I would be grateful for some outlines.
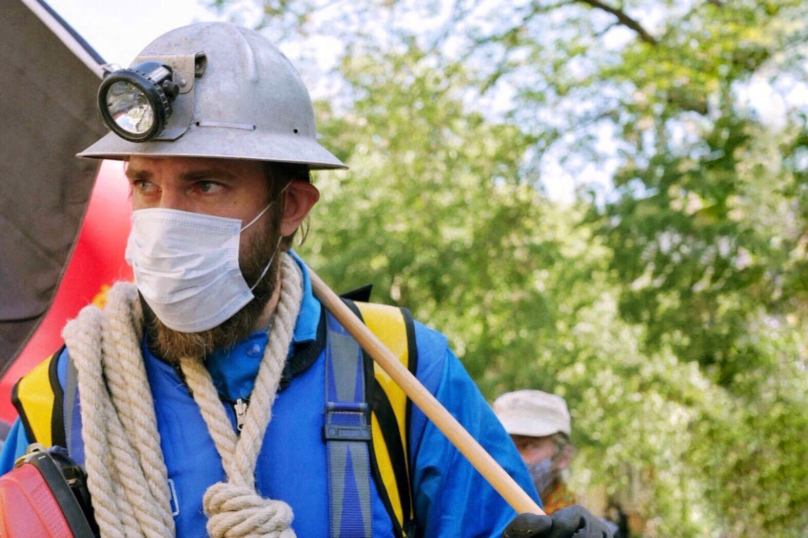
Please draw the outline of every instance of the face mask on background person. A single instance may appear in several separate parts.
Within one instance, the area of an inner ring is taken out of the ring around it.
[[[269,261],[257,281],[248,287],[239,266],[240,233],[250,227],[269,210],[271,203],[243,228],[241,219],[220,217],[172,209],[153,208],[134,211],[125,257],[133,269],[137,287],[150,307],[163,324],[175,331],[187,333],[201,332],[217,326],[234,315],[254,298],[252,291],[270,267],[280,245],[280,239]]]
[[[551,484],[554,476],[552,469],[552,458],[545,458],[535,463],[528,465],[528,470],[538,494],[541,496],[543,491]]]

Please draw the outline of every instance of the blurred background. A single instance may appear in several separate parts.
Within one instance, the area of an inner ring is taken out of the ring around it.
[[[126,66],[149,41],[171,28],[198,21],[228,20],[259,29],[295,62],[315,100],[321,141],[352,169],[315,175],[322,197],[311,218],[308,238],[297,250],[337,290],[373,283],[373,300],[410,307],[416,318],[443,331],[489,401],[506,390],[534,388],[564,396],[570,408],[576,454],[567,480],[594,512],[623,511],[633,537],[808,536],[808,115],[808,5],[799,0],[261,0],[171,1],[52,0],[50,4],[108,61]]]

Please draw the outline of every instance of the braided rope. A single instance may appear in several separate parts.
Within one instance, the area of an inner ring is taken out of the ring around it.
[[[176,534],[167,492],[167,472],[159,445],[154,406],[150,391],[145,395],[136,393],[137,387],[149,386],[139,346],[115,345],[129,337],[136,343],[135,330],[141,326],[132,319],[140,315],[136,289],[132,284],[118,283],[110,291],[106,314],[91,305],[83,309],[77,318],[66,325],[63,335],[78,373],[78,386],[81,396],[82,433],[85,445],[85,461],[92,500],[97,522],[104,537],[149,538],[163,538]],[[157,450],[147,450],[156,445]]]
[[[81,396],[82,435],[84,440],[88,482],[97,521],[103,538],[163,538],[175,535],[166,467],[162,456],[153,400],[140,350],[142,318],[136,287],[128,283],[117,283],[110,292],[104,313],[93,306],[85,307],[76,319],[66,325],[63,336],[78,372],[78,386]],[[255,466],[268,423],[302,299],[302,276],[295,262],[283,253],[280,298],[266,351],[259,370],[241,438],[233,430],[209,374],[200,360],[182,360],[181,365],[222,460],[229,481],[210,486],[203,499],[209,534],[215,538],[241,538],[252,537],[295,538],[290,526],[293,518],[292,509],[284,502],[261,498],[255,490]]]

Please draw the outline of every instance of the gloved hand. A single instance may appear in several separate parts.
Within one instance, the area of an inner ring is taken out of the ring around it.
[[[527,513],[518,515],[506,528],[503,534],[503,538],[613,538],[612,534],[602,523],[598,518],[593,515],[581,505],[573,505],[557,511],[551,516],[541,516]]]

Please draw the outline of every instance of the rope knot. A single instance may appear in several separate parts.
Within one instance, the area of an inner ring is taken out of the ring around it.
[[[294,538],[295,534],[290,528],[293,518],[293,512],[290,506],[282,501],[263,498],[256,493],[255,489],[226,482],[220,482],[208,488],[203,499],[204,510],[208,518],[207,531],[212,538],[233,538],[247,536],[260,536],[270,538]]]

